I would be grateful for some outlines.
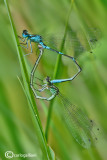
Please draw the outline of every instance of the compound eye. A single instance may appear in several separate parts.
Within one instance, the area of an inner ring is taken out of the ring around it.
[[[23,30],[23,34],[27,34],[29,32],[27,30]]]

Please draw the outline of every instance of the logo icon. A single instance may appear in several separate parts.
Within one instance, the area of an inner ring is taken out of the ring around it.
[[[11,151],[6,151],[5,153],[5,157],[9,159],[13,158],[13,152]]]

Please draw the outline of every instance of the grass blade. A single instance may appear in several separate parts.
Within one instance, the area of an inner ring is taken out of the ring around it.
[[[12,18],[8,4],[8,1],[6,0],[4,0],[5,5],[7,9],[8,15],[10,21],[14,36],[14,38],[17,50],[19,60],[21,68],[21,71],[23,79],[24,86],[27,93],[27,98],[30,109],[32,116],[35,128],[36,128],[38,139],[42,150],[44,159],[52,159],[52,155],[51,154],[48,146],[47,145],[45,137],[43,132],[42,127],[39,116],[38,111],[36,106],[34,97],[32,92],[30,88],[29,82],[29,78],[27,68],[25,61],[25,60],[22,53],[20,48],[18,46],[18,39],[16,31]]]
[[[70,11],[69,9],[68,16],[65,27],[64,37],[63,37],[60,49],[61,53],[62,52],[64,45],[67,33],[67,31],[69,23],[69,18],[71,13],[74,0],[71,0]],[[53,99],[50,103],[49,108],[47,120],[45,132],[45,136],[48,141],[48,139],[49,126],[50,122],[52,113],[53,101],[54,103]],[[55,67],[53,75],[53,79],[55,79],[57,77],[58,69],[61,64],[61,55],[58,55]]]

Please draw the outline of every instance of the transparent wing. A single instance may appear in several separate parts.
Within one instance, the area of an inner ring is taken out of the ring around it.
[[[63,45],[65,52],[66,50],[68,54],[69,52],[69,55],[73,55],[77,58],[78,57],[83,53],[87,51],[88,51],[92,53],[94,48],[95,48],[98,43],[98,42],[101,37],[101,31],[97,28],[88,28],[86,32],[83,32],[83,30],[79,30],[75,31],[71,30],[68,30],[66,35],[65,40],[64,47]],[[55,35],[43,36],[44,38],[43,37],[43,42],[47,45],[55,49],[60,49],[60,48],[62,41],[64,33],[58,33],[58,34],[56,33]]]
[[[94,132],[93,133],[94,124],[93,126],[93,121],[90,119],[88,117],[81,109],[71,104],[71,102],[67,99],[60,93],[59,96],[60,97],[63,104],[62,106],[64,106],[63,109],[63,114],[67,127],[70,131],[72,135],[78,143],[84,147],[85,148],[89,148],[95,139],[96,142],[97,138]],[[99,131],[99,128],[96,128],[97,131]]]

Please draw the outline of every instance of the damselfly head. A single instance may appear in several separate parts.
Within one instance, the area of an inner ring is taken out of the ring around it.
[[[23,33],[26,34],[29,32],[27,30],[23,30]]]
[[[50,83],[50,77],[48,76],[42,81],[47,84]]]
[[[28,37],[28,31],[27,30],[23,30],[22,35],[24,38]]]

